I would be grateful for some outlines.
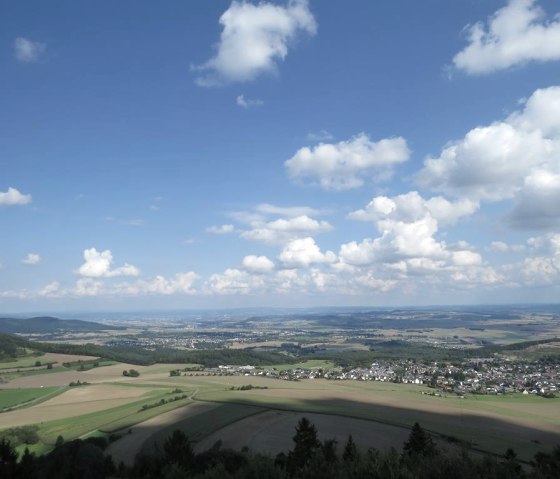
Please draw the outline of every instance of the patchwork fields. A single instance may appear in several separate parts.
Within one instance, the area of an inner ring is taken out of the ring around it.
[[[94,435],[109,435],[113,441],[109,449],[115,460],[130,463],[140,449],[149,450],[176,428],[183,429],[196,444],[197,450],[202,450],[221,440],[226,447],[249,447],[252,451],[275,453],[289,449],[295,424],[305,414],[316,426],[322,439],[336,438],[340,448],[350,433],[360,447],[400,447],[416,421],[435,435],[440,443],[469,445],[475,449],[501,455],[511,446],[523,460],[529,460],[538,450],[547,451],[560,442],[560,400],[520,395],[492,396],[434,396],[432,390],[422,386],[364,381],[329,381],[321,379],[296,381],[284,381],[255,376],[230,376],[193,372],[170,378],[169,372],[188,365],[174,364],[143,366],[117,363],[81,371],[62,367],[63,362],[92,361],[92,358],[58,356],[47,359],[53,363],[53,368],[29,371],[23,376],[9,378],[0,387],[0,430],[34,424],[38,426],[39,441],[29,447],[38,453],[50,450],[60,435],[66,440]],[[138,370],[139,377],[123,377],[123,370]],[[70,387],[70,383],[78,381],[87,384]],[[47,362],[46,356],[37,360]],[[250,385],[255,388],[238,389]]]

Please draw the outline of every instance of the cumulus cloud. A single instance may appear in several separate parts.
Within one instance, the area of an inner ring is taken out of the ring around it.
[[[248,273],[249,272],[233,268],[229,268],[220,274],[215,274],[211,275],[206,287],[209,293],[221,294],[249,294],[257,292],[261,290],[265,287],[265,281],[261,275],[255,275]]]
[[[252,229],[241,232],[241,237],[245,239],[256,241],[261,241],[267,243],[284,243],[295,238],[299,238],[332,230],[334,228],[326,221],[318,221],[305,215],[286,219],[282,218],[270,222],[256,221],[251,222]]]
[[[196,79],[196,83],[201,86],[212,86],[230,82],[242,82],[250,80],[264,73],[276,70],[278,61],[284,60],[288,53],[288,47],[300,33],[315,35],[317,27],[315,20],[309,9],[307,0],[289,0],[286,6],[263,2],[256,5],[242,1],[234,1],[220,18],[219,22],[223,28],[215,56],[202,65],[192,68],[201,74]]]
[[[505,69],[533,61],[546,62],[560,59],[560,17],[557,15],[548,21],[545,13],[537,4],[536,0],[510,0],[507,5],[493,14],[488,20],[486,25],[480,22],[468,28],[469,43],[467,47],[456,55],[453,59],[454,66],[471,74],[483,74]]]
[[[560,200],[560,174],[555,174],[551,172],[543,170],[535,170],[526,177],[519,197],[516,202],[512,211],[508,218],[512,225],[520,228],[541,229],[546,229],[552,226],[560,226],[560,214],[559,210]]]
[[[342,190],[360,187],[364,184],[364,178],[385,179],[391,176],[393,166],[408,160],[411,155],[405,139],[401,137],[384,139],[374,143],[366,134],[362,133],[346,141],[335,143],[320,143],[314,147],[304,147],[298,150],[293,157],[285,162],[285,166],[290,177],[294,179],[309,180],[313,183],[317,182],[323,189]]]
[[[262,274],[270,272],[276,268],[274,264],[270,259],[265,256],[248,255],[243,258],[242,263],[243,269],[251,273],[258,274]]]
[[[307,237],[290,241],[282,250],[278,258],[282,262],[284,267],[289,268],[300,268],[307,267],[313,264],[330,263],[334,263],[337,259],[335,254],[331,250],[323,253],[312,237]]]
[[[225,225],[207,227],[205,231],[208,233],[217,234],[226,234],[233,233],[235,230],[234,226],[230,224],[223,224]]]
[[[509,218],[512,225],[527,228],[548,228],[560,225],[560,209],[552,207],[560,198],[560,86],[536,90],[526,102],[523,109],[512,114],[503,121],[472,129],[465,137],[446,146],[438,158],[427,158],[422,169],[416,177],[418,183],[425,188],[444,192],[452,196],[468,198],[475,202],[481,200],[490,201],[515,200],[514,209]]]
[[[242,94],[237,96],[236,100],[236,104],[241,107],[247,109],[264,105],[263,101],[259,99],[248,99]]]
[[[36,265],[40,263],[41,259],[40,255],[35,253],[28,253],[26,257],[25,258],[21,260],[21,263],[28,265]]]
[[[27,204],[31,202],[32,198],[30,194],[24,194],[20,193],[17,189],[11,187],[10,186],[6,192],[0,192],[0,206],[4,206],[23,205]]]
[[[117,285],[114,290],[116,294],[132,296],[147,295],[167,295],[184,294],[191,295],[197,292],[193,285],[200,276],[196,273],[191,271],[187,272],[176,273],[172,278],[167,278],[161,275],[157,275],[153,279],[147,280],[141,279],[133,282],[121,283]]]
[[[14,55],[16,59],[20,62],[25,63],[31,63],[39,61],[41,57],[46,50],[46,44],[44,43],[34,41],[21,37],[17,37],[14,42]]]
[[[84,296],[97,296],[101,295],[104,291],[104,285],[102,281],[92,278],[87,277],[85,278],[81,278],[77,281],[75,286],[72,292],[73,295],[81,297]]]
[[[525,258],[521,266],[521,270],[522,276],[526,284],[533,285],[538,285],[549,284],[557,281],[560,276],[560,234],[556,233],[529,239],[528,245],[531,250],[531,254]]]
[[[500,241],[492,241],[489,247],[490,251],[496,252],[500,252],[501,253],[510,251],[510,247],[507,243]]]
[[[138,269],[134,266],[127,264],[115,269],[111,269],[113,258],[110,250],[106,250],[102,252],[98,252],[95,248],[85,249],[83,254],[85,263],[80,266],[78,273],[82,276],[90,278],[116,277],[119,276],[138,276],[140,273]]]
[[[453,224],[460,218],[471,215],[477,210],[479,206],[477,202],[467,199],[463,199],[452,202],[440,196],[434,197],[427,200],[421,197],[419,193],[415,191],[411,192],[393,197],[380,196],[374,197],[370,203],[363,209],[356,210],[348,215],[349,218],[364,221],[377,221],[381,218],[390,215],[395,219],[403,221],[408,221],[421,218],[429,214],[441,223]]]
[[[442,224],[452,224],[462,217],[470,215],[478,208],[478,203],[468,200],[451,202],[442,197],[425,199],[415,191],[393,197],[377,196],[365,208],[351,213],[350,218],[370,221],[374,223],[379,233],[377,237],[348,242],[341,245],[338,255],[338,263],[332,266],[338,271],[351,273],[355,276],[370,277],[381,284],[385,281],[388,288],[392,288],[396,284],[411,286],[441,281],[456,282],[472,285],[477,277],[485,284],[492,278],[497,282],[502,276],[486,265],[481,255],[472,248],[468,243],[461,241],[454,244],[448,244],[439,238],[439,229]]]

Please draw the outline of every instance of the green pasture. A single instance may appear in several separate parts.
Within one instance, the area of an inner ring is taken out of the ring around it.
[[[20,377],[33,376],[38,375],[49,374],[53,373],[58,372],[68,371],[68,369],[60,366],[56,366],[49,369],[45,366],[40,367],[42,368],[34,369],[23,369],[19,371],[9,372],[4,372],[0,371],[0,384],[3,382],[7,382]]]
[[[0,411],[16,407],[20,407],[26,405],[34,405],[40,402],[44,401],[64,392],[68,388],[55,386],[56,387],[34,388],[8,389],[0,389]]]
[[[62,435],[66,441],[78,438],[97,430],[106,433],[111,433],[121,429],[131,427],[136,424],[163,413],[189,404],[193,401],[188,398],[167,403],[141,411],[142,405],[155,403],[163,398],[168,399],[176,395],[170,388],[164,394],[157,390],[156,393],[126,404],[105,410],[59,420],[40,423],[39,434],[42,442],[49,446],[54,445],[58,436]],[[190,394],[189,390],[180,394]]]
[[[23,368],[34,367],[36,362],[39,361],[44,365],[48,364],[42,361],[42,355],[37,356],[33,355],[27,355],[25,356],[21,356],[13,360],[7,361],[0,361],[0,370],[4,369]]]
[[[263,367],[263,369],[275,369],[279,371],[283,371],[291,369],[295,369],[299,368],[304,369],[316,369],[320,368],[327,369],[334,369],[335,367],[334,363],[330,361],[326,360],[308,360],[299,363],[293,364],[278,364],[270,366]]]

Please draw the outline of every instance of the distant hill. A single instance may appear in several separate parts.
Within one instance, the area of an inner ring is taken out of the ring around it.
[[[126,328],[107,325],[89,321],[75,320],[63,320],[53,317],[34,317],[25,319],[13,318],[0,318],[0,332],[8,333],[27,334],[43,334],[63,332],[85,332],[105,330],[121,330]]]

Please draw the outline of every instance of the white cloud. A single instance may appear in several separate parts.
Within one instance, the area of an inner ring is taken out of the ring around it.
[[[23,63],[30,63],[37,62],[42,56],[46,49],[46,44],[44,43],[32,41],[28,39],[22,37],[18,37],[14,42],[14,55],[17,60]]]
[[[285,267],[290,268],[298,268],[307,267],[313,264],[330,263],[334,263],[337,259],[335,254],[331,251],[324,252],[323,254],[313,238],[309,237],[291,240],[282,250],[278,257]]]
[[[405,139],[401,137],[385,139],[375,142],[371,141],[366,134],[362,133],[346,141],[332,144],[328,143],[321,143],[314,147],[304,147],[298,150],[293,157],[285,162],[285,166],[290,177],[296,179],[317,181],[324,189],[341,190],[359,187],[364,184],[364,176],[376,179],[387,179],[392,173],[392,167],[409,159],[410,153]]]
[[[514,226],[530,228],[548,228],[560,225],[560,209],[553,207],[560,199],[560,86],[535,91],[525,104],[523,110],[514,113],[503,121],[470,130],[464,138],[445,147],[438,158],[427,158],[422,169],[416,177],[419,184],[424,187],[458,197],[468,198],[472,201],[498,201],[514,199],[515,205],[509,219]]]
[[[73,295],[81,297],[84,296],[98,296],[104,293],[104,286],[103,282],[89,277],[84,278],[80,278],[77,282],[72,292]]]
[[[509,217],[510,222],[515,226],[523,228],[540,229],[544,229],[554,226],[560,226],[560,213],[559,209],[560,201],[560,174],[555,174],[551,172],[542,170],[535,170],[526,177],[519,197]]]
[[[307,140],[315,142],[321,142],[330,141],[334,139],[334,135],[333,135],[329,132],[328,131],[323,129],[318,132],[314,133],[312,132],[307,134]]]
[[[41,297],[59,297],[64,295],[67,293],[61,289],[61,284],[57,281],[53,281],[38,291],[37,295]]]
[[[261,213],[265,215],[277,215],[290,217],[301,216],[306,216],[319,215],[322,213],[321,211],[307,206],[303,206],[285,207],[264,203],[256,206],[255,209],[256,212]]]
[[[240,234],[242,238],[255,241],[261,241],[267,243],[284,243],[290,240],[324,232],[330,231],[334,228],[328,222],[315,220],[306,215],[302,215],[287,219],[281,218],[270,222],[252,221],[251,224],[252,229],[244,231]]]
[[[489,250],[494,252],[498,252],[502,253],[507,252],[510,250],[510,246],[506,243],[501,241],[492,241],[490,245]]]
[[[364,209],[353,212],[349,216],[355,219],[373,221],[379,233],[376,238],[366,238],[360,242],[352,241],[341,245],[338,256],[339,262],[334,266],[336,270],[354,275],[374,278],[374,283],[388,281],[387,287],[392,288],[397,284],[415,289],[422,284],[442,282],[462,282],[471,287],[477,278],[486,285],[493,277],[496,283],[502,277],[498,274],[492,275],[493,269],[486,266],[481,255],[475,251],[467,242],[460,241],[455,244],[448,244],[438,238],[440,224],[452,224],[461,217],[471,215],[478,207],[478,203],[467,200],[451,202],[442,197],[424,199],[417,192],[414,191],[393,197],[377,196]]]
[[[469,38],[469,45],[454,57],[453,62],[456,68],[461,69],[470,74],[483,74],[505,69],[533,61],[551,61],[560,59],[560,18],[557,14],[552,20],[547,20],[544,11],[537,5],[535,0],[510,0],[506,6],[496,12],[489,18],[486,26],[480,22],[468,28]]]
[[[482,257],[477,253],[471,251],[465,250],[460,251],[452,252],[452,260],[455,265],[460,266],[477,266],[482,264]]]
[[[10,186],[6,192],[0,192],[0,206],[24,205],[30,203],[32,199],[31,194],[24,194],[20,193],[17,189],[11,187]]]
[[[95,248],[85,249],[83,254],[85,263],[79,267],[78,273],[82,276],[90,278],[112,277],[121,276],[138,276],[140,273],[138,269],[134,266],[127,264],[115,269],[111,269],[113,258],[110,250],[106,250],[102,252],[98,252]]]
[[[265,285],[265,281],[261,275],[253,275],[245,271],[230,268],[225,270],[222,274],[212,274],[207,284],[208,293],[223,294],[249,294],[257,292],[263,289]]]
[[[560,233],[555,233],[540,237],[529,239],[528,244],[532,251],[532,255],[525,258],[521,266],[521,273],[525,283],[530,285],[541,284],[539,285],[554,283],[560,276]]]
[[[243,94],[236,96],[236,104],[241,107],[246,109],[254,107],[258,107],[264,105],[263,101],[259,99],[246,99],[244,95]]]
[[[36,265],[40,263],[41,259],[40,255],[35,253],[28,253],[26,257],[25,258],[21,260],[21,263],[28,265]]]
[[[412,190],[411,192],[393,197],[377,196],[367,205],[365,209],[356,210],[348,215],[349,218],[363,221],[377,221],[381,218],[391,215],[395,219],[403,221],[408,221],[422,218],[427,214],[429,214],[441,223],[446,223],[451,224],[456,222],[459,218],[473,214],[479,207],[478,203],[467,199],[463,199],[453,202],[451,202],[440,196],[431,198],[426,200],[420,196],[418,192]]]
[[[145,280],[141,279],[134,282],[122,283],[116,286],[115,290],[115,294],[135,296],[144,295],[166,295],[184,294],[191,295],[197,293],[193,285],[200,276],[196,273],[191,271],[187,272],[176,273],[173,277],[169,278],[159,275],[150,280]]]
[[[275,71],[278,61],[284,60],[288,53],[288,45],[294,41],[300,32],[314,35],[317,28],[315,20],[309,9],[307,0],[289,0],[286,7],[264,2],[255,5],[247,2],[233,1],[229,8],[224,12],[219,21],[223,28],[215,56],[202,65],[193,67],[194,70],[202,74],[196,78],[196,83],[201,86],[212,86],[230,82],[242,82],[251,80],[263,73]]]
[[[235,230],[234,226],[230,224],[223,224],[225,225],[207,227],[205,231],[208,233],[217,234],[226,234],[233,233]]]
[[[262,274],[270,272],[274,269],[275,265],[270,259],[265,256],[248,255],[243,258],[242,263],[243,269],[251,273],[258,274]]]

